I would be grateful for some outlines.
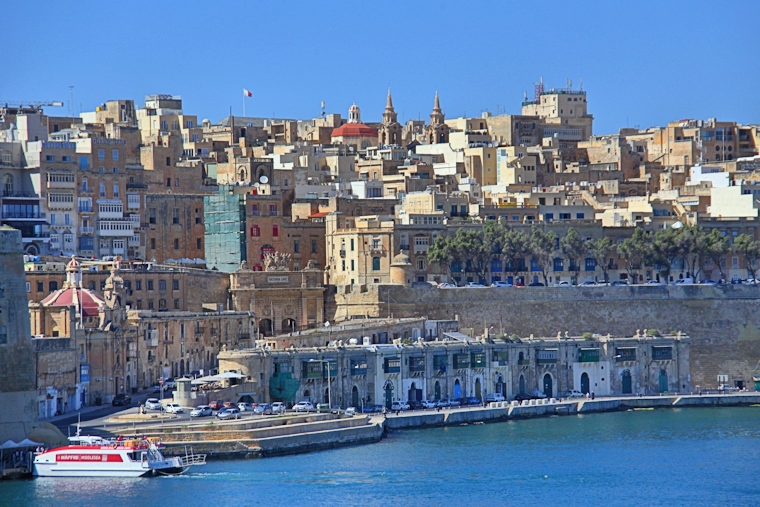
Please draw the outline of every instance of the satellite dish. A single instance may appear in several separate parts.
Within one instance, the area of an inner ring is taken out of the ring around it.
[[[266,175],[262,175],[259,179],[259,181],[261,184],[265,184],[268,183],[268,178]]]
[[[258,187],[261,185],[257,182],[253,184],[254,187]]]
[[[330,322],[328,321],[327,320],[324,324],[325,327],[329,327],[330,326]]]

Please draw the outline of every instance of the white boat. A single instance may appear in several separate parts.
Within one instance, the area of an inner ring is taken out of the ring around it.
[[[43,477],[137,477],[164,474],[168,475],[184,473],[190,466],[205,464],[205,455],[188,454],[184,457],[164,457],[160,451],[158,440],[153,438],[141,439],[106,439],[95,436],[77,436],[69,438],[71,444],[39,452],[35,456],[33,463],[33,475]]]

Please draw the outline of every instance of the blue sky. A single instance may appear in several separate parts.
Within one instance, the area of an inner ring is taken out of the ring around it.
[[[547,88],[581,87],[588,92],[588,111],[595,116],[594,134],[610,134],[625,126],[645,128],[684,118],[728,120],[746,124],[760,122],[760,101],[756,98],[760,71],[755,45],[760,2],[752,1],[542,1],[347,1],[201,1],[51,2],[33,0],[3,5],[4,28],[0,102],[65,101],[64,108],[47,108],[48,114],[59,115],[89,111],[108,99],[133,99],[139,108],[148,94],[163,93],[182,96],[184,112],[217,122],[231,112],[242,115],[244,87],[255,94],[245,102],[247,115],[309,119],[320,115],[320,101],[326,101],[326,111],[347,116],[348,107],[356,101],[365,122],[380,121],[389,87],[399,120],[428,119],[437,90],[445,117],[480,116],[482,112],[519,114],[524,92],[532,97],[534,84],[542,77]]]

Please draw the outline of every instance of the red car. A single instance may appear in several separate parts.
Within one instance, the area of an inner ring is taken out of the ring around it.
[[[208,404],[212,409],[213,410],[221,410],[224,406],[224,402],[221,400],[214,400],[216,401],[212,401]]]

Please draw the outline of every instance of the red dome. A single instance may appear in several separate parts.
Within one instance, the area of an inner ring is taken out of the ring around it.
[[[349,122],[333,130],[331,137],[335,138],[336,137],[378,137],[378,133],[377,130],[362,123],[353,123]]]
[[[81,309],[81,313],[87,317],[94,317],[98,315],[98,311],[100,307],[104,306],[105,301],[96,294],[87,289],[77,288],[64,288],[54,292],[41,301],[42,306],[59,307],[66,307],[77,306]]]

